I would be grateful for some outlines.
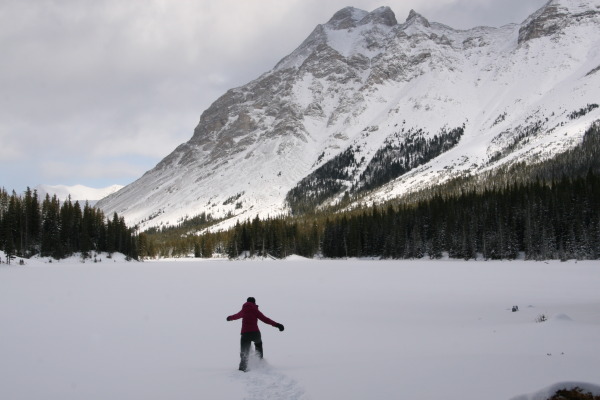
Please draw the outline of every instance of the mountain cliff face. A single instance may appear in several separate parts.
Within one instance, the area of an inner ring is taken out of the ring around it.
[[[369,12],[350,7],[340,10],[326,23],[318,26],[295,51],[283,59],[270,71],[246,85],[228,91],[203,112],[192,137],[135,182],[97,204],[108,215],[116,211],[129,222],[145,227],[176,223],[202,213],[235,220],[284,213],[336,201],[345,194],[363,193],[371,201],[379,202],[465,174],[477,174],[518,161],[533,162],[549,158],[579,143],[584,131],[600,117],[600,69],[600,0],[552,0],[522,23],[495,28],[479,27],[463,31],[430,21],[412,10],[405,22],[399,23],[391,8],[385,7]]]

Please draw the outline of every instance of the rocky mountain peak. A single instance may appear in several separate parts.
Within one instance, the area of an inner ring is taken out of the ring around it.
[[[358,9],[353,7],[345,7],[334,14],[330,20],[325,24],[330,28],[338,30],[343,29],[349,29],[357,26],[357,23],[367,16],[369,13],[363,10]]]
[[[430,24],[428,20],[420,14],[413,10],[411,10],[408,17],[405,22],[406,26],[417,25],[421,25],[426,27],[430,27]]]
[[[325,25],[331,29],[338,30],[355,28],[355,27],[371,23],[376,24],[380,24],[388,26],[393,26],[397,24],[397,21],[394,13],[390,7],[384,6],[386,7],[381,7],[371,12],[369,12],[352,7],[346,7],[335,13],[331,19]]]
[[[550,0],[547,4],[524,21],[519,31],[519,36],[518,43],[522,44],[536,38],[547,37],[559,34],[568,26],[575,24],[579,25],[593,19],[597,20],[600,19],[600,2],[597,0]]]
[[[384,6],[386,7],[381,7],[373,11],[363,18],[359,23],[359,25],[370,23],[380,24],[388,26],[393,26],[397,25],[397,21],[394,13],[390,7]]]

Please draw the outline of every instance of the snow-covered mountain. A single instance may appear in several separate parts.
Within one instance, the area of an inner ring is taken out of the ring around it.
[[[129,222],[144,227],[174,223],[205,212],[215,217],[233,216],[233,220],[286,213],[305,198],[318,205],[341,197],[347,192],[369,192],[369,201],[382,201],[465,174],[476,174],[517,161],[531,162],[549,158],[579,143],[585,130],[600,117],[600,0],[552,0],[522,23],[495,28],[479,27],[464,31],[430,21],[413,10],[402,24],[390,8],[384,7],[368,12],[350,7],[338,11],[327,23],[318,26],[300,46],[268,72],[244,86],[230,90],[204,111],[191,139],[180,146],[138,180],[97,203],[107,213],[117,212]]]
[[[101,199],[118,191],[124,187],[121,185],[113,185],[103,188],[93,188],[81,185],[68,186],[64,185],[49,185],[43,184],[36,187],[39,199],[43,200],[48,193],[51,197],[55,195],[60,201],[64,201],[71,197],[72,202],[78,201],[82,203],[88,202],[90,205],[94,205]]]

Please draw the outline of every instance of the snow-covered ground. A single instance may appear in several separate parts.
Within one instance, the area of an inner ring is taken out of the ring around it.
[[[319,261],[300,259],[281,261],[171,261],[128,263],[117,257],[97,262],[30,260],[25,266],[0,264],[0,399],[114,400],[187,399],[426,399],[543,399],[550,389],[576,384],[600,394],[600,262],[564,262],[370,261],[355,260]],[[237,372],[240,321],[226,322],[225,317],[238,311],[248,296],[255,296],[264,314],[285,325],[284,333],[261,323],[266,361],[247,373]],[[548,321],[535,322],[543,314]]]

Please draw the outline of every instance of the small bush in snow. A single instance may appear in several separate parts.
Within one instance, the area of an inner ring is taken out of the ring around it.
[[[544,322],[547,321],[547,316],[546,318],[545,314],[541,314],[537,316],[535,321],[538,323]]]

